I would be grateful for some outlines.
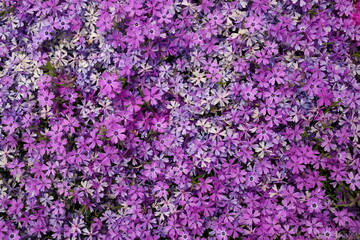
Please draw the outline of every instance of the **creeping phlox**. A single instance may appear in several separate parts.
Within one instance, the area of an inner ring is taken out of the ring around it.
[[[359,148],[360,126],[360,65],[360,4],[348,0],[22,0],[0,0],[0,240],[40,239],[198,240],[213,239],[360,239],[360,159]]]

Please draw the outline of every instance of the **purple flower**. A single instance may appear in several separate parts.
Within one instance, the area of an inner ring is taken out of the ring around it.
[[[55,96],[54,93],[47,91],[49,90],[46,90],[42,91],[40,96],[38,97],[39,103],[42,106],[51,106],[53,103],[52,99],[53,100]]]
[[[231,239],[350,239],[360,234],[356,202],[360,192],[359,125],[360,86],[357,80],[360,73],[358,63],[360,32],[354,17],[358,7],[349,0],[307,1],[300,0],[280,1],[261,0],[213,1],[168,0],[88,1],[75,0],[13,1],[5,0],[0,3],[0,213],[0,239],[52,238],[57,239]]]
[[[262,26],[262,22],[261,18],[255,15],[254,15],[246,18],[246,21],[244,25],[247,29],[248,28],[250,33],[261,30]]]
[[[109,98],[113,98],[115,97],[115,93],[119,93],[120,91],[120,85],[115,74],[111,74],[107,72],[106,72],[104,73],[103,73],[101,78],[99,81],[100,91],[104,96],[108,96]]]
[[[359,189],[360,189],[360,177],[357,173],[355,176],[353,172],[349,172],[348,174],[348,178],[346,179],[346,183],[349,184],[350,184],[350,189],[354,191],[355,191],[356,187]]]

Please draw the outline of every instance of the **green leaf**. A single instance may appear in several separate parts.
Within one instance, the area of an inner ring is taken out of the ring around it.
[[[48,61],[44,66],[40,67],[40,68],[44,70],[45,74],[47,74],[54,77],[57,75],[55,67],[52,65],[50,61]]]
[[[113,205],[115,206],[110,207],[115,210],[118,210],[124,207],[121,205]]]
[[[219,86],[223,87],[227,87],[230,83],[231,82],[224,81],[221,79],[220,81],[216,82]]]
[[[0,12],[0,17],[5,16],[5,15],[15,11],[16,9],[13,4],[9,9],[4,11]]]
[[[198,179],[202,178],[206,175],[204,172],[203,174],[195,176],[192,177],[191,180],[192,185],[196,185],[200,182],[199,181]]]
[[[335,102],[331,102],[333,103],[329,106],[325,108],[324,113],[326,113],[330,111],[332,109],[341,105],[339,103],[343,102],[342,101],[340,98],[339,100]]]
[[[105,140],[111,140],[111,137],[100,137],[100,139]]]
[[[86,206],[84,205],[83,204],[80,210],[80,212],[85,213],[86,209]]]
[[[352,54],[353,57],[360,57],[360,52],[355,52],[357,53]]]
[[[315,10],[311,10],[307,13],[312,16],[317,15],[317,12]]]

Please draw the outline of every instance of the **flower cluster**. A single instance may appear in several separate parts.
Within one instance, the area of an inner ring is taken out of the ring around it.
[[[353,18],[354,21],[356,25],[360,25],[360,2],[357,2],[355,6],[355,12],[352,14]]]
[[[62,0],[1,0],[0,8],[0,239],[122,239],[178,239],[183,240],[230,239],[354,239],[360,236],[360,120],[359,47],[360,35],[359,4],[354,6],[351,0]]]

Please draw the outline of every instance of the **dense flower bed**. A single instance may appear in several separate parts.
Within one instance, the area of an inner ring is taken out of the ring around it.
[[[360,119],[359,50],[357,46],[360,36],[358,5],[348,0],[96,0],[1,0],[0,8],[0,239],[289,239],[356,239],[360,233],[360,157],[359,153]]]

